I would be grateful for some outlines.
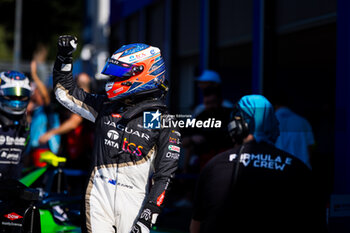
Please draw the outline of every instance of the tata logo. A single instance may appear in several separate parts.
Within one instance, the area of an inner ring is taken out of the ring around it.
[[[119,137],[119,133],[117,131],[113,130],[109,130],[107,133],[108,138],[110,138],[112,140],[117,140]]]
[[[105,145],[115,148],[119,149],[119,144],[115,141],[110,140],[106,139],[104,139],[105,143]]]
[[[144,128],[160,129],[161,123],[161,114],[158,109],[156,112],[152,111],[147,111],[143,113],[143,124]]]
[[[119,145],[116,141],[119,137],[119,133],[117,131],[113,130],[109,130],[107,133],[107,137],[110,139],[104,139],[105,143],[105,145],[112,147],[117,148],[119,149]]]
[[[5,215],[3,216],[12,221],[22,218],[23,218],[23,217],[13,212]]]

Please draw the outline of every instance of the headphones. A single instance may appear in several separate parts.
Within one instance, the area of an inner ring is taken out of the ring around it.
[[[231,119],[227,127],[230,135],[235,141],[237,143],[241,144],[243,143],[243,139],[247,137],[249,134],[249,127],[247,122],[245,121],[243,116],[244,114],[243,110],[239,107],[238,103],[236,103],[231,114]]]

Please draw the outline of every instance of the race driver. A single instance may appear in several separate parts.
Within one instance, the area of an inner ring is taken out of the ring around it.
[[[6,71],[0,73],[0,179],[19,179],[21,175],[23,155],[27,145],[29,134],[29,125],[26,119],[26,110],[31,94],[30,80],[24,74],[17,71]]]
[[[95,123],[95,137],[93,155],[93,166],[85,195],[86,223],[87,232],[102,233],[109,233],[149,232],[163,206],[163,202],[176,169],[180,151],[180,134],[176,128],[162,128],[159,121],[168,121],[173,119],[166,115],[167,108],[163,101],[167,90],[165,78],[165,65],[158,48],[139,43],[121,46],[107,61],[101,73],[110,77],[105,86],[106,95],[89,94],[76,86],[72,76],[72,54],[75,50],[77,45],[77,38],[68,35],[58,37],[58,52],[53,71],[54,89],[56,97],[60,103],[75,113]],[[143,120],[147,120],[148,124],[143,125]]]

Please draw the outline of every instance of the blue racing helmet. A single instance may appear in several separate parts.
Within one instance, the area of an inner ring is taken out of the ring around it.
[[[22,73],[15,71],[0,72],[0,109],[5,112],[12,115],[20,115],[25,113],[31,94],[30,80]]]

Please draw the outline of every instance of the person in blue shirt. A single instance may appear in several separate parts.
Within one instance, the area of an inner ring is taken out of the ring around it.
[[[280,97],[274,100],[275,113],[277,118],[279,122],[280,135],[277,139],[275,146],[280,149],[286,151],[291,154],[298,158],[302,161],[311,169],[311,161],[312,149],[315,142],[313,133],[312,128],[309,122],[303,117],[293,112],[288,106],[288,101],[287,96],[281,94]]]

